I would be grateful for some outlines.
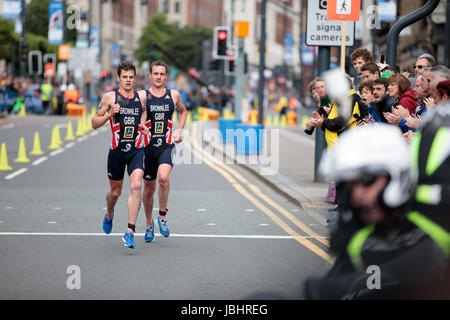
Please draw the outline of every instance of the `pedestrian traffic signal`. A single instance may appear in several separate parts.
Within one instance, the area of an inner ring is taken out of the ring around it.
[[[214,29],[213,44],[213,50],[212,55],[214,59],[224,59],[224,60],[228,59],[227,50],[229,46],[230,42],[230,37],[231,33],[229,27],[215,27]]]

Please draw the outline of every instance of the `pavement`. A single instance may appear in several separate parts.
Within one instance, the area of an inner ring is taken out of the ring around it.
[[[304,115],[308,116],[312,110],[301,110],[297,126],[276,126],[266,127],[266,138],[261,155],[236,155],[234,142],[223,143],[218,137],[210,138],[214,135],[206,135],[204,143],[223,153],[228,160],[237,163],[291,202],[301,207],[303,211],[323,225],[327,225],[327,220],[336,214],[327,210],[334,205],[324,202],[328,189],[328,182],[314,182],[315,142],[315,133],[310,136],[304,133],[304,129],[301,124],[301,119]],[[218,121],[211,121],[204,125],[208,128],[218,128]]]

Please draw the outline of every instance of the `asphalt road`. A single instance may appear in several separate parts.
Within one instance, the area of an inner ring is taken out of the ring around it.
[[[327,261],[326,228],[275,192],[240,166],[216,163],[208,156],[200,157],[201,141],[192,142],[188,139],[183,142],[192,152],[192,164],[187,163],[176,165],[172,173],[168,220],[171,236],[167,239],[160,236],[157,229],[155,240],[148,245],[143,238],[145,219],[142,207],[137,222],[136,249],[125,248],[121,239],[127,225],[126,199],[129,193],[129,179],[125,178],[123,192],[116,206],[113,232],[109,235],[103,234],[101,223],[106,209],[105,196],[108,186],[106,163],[110,135],[108,127],[92,131],[72,142],[65,142],[57,152],[48,151],[53,126],[59,123],[61,138],[65,138],[67,121],[71,121],[75,132],[77,123],[74,118],[34,116],[0,119],[0,143],[4,142],[7,147],[9,165],[13,167],[13,171],[0,171],[0,299],[207,299],[303,299],[302,286],[305,278],[323,275],[330,266]],[[44,156],[29,156],[29,164],[14,164],[19,147],[19,138],[24,136],[28,153],[32,148],[34,132],[39,131]],[[70,283],[78,283],[79,287],[72,288]],[[155,198],[155,211],[158,202]]]

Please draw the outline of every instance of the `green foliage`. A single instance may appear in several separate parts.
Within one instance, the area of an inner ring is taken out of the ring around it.
[[[0,18],[0,59],[4,59],[8,62],[11,61],[12,42],[14,38],[14,23],[11,21]]]
[[[49,0],[32,0],[26,7],[26,33],[32,33],[44,37],[48,37],[48,10]]]
[[[195,62],[194,59],[196,51],[201,61],[202,51],[202,42],[207,39],[212,39],[212,30],[201,26],[188,26],[180,28],[174,23],[168,22],[165,13],[158,13],[153,15],[146,27],[144,29],[140,39],[138,48],[135,52],[135,56],[140,62],[147,61],[152,62],[158,59],[164,60],[171,64],[177,64],[169,56],[173,57],[180,63],[177,67],[193,67]],[[168,52],[169,57],[159,50],[151,46],[152,43],[156,43]]]

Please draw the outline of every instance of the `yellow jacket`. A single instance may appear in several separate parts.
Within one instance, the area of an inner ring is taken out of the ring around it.
[[[335,119],[343,116],[339,115],[339,109],[336,103],[333,101],[332,107],[328,116],[323,125],[325,130],[325,138],[327,143],[328,149],[334,146],[338,139],[338,135],[347,128],[355,128],[357,124],[356,125],[356,120],[353,116],[354,113],[361,115],[359,106],[357,101],[354,105],[351,116],[347,122],[347,125],[342,125],[338,128],[335,126],[327,125],[331,123],[326,121]],[[349,97],[356,93],[354,89],[349,91]]]

